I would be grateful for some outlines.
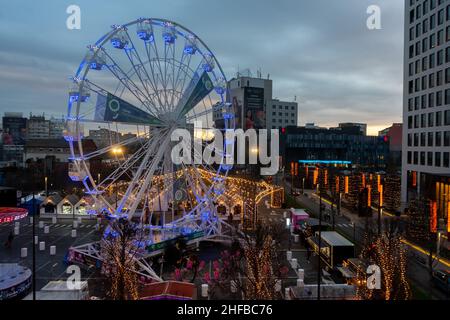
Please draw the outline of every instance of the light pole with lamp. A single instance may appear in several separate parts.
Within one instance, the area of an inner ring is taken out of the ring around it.
[[[317,279],[318,283],[317,300],[320,301],[321,295],[321,291],[320,293],[321,287],[321,238],[322,218],[322,196],[320,190],[320,186],[318,183],[317,187],[317,191],[319,194],[319,223],[318,244],[318,268]]]

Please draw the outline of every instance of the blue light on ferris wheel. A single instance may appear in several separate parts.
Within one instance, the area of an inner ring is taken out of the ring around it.
[[[154,41],[154,37],[153,33],[143,30],[139,31],[138,30],[137,34],[140,39],[145,41],[152,42]]]

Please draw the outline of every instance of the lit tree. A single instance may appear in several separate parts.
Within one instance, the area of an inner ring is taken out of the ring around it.
[[[411,296],[410,286],[406,276],[407,266],[407,252],[405,246],[401,241],[401,237],[398,233],[393,224],[384,229],[387,230],[379,236],[377,236],[366,244],[361,253],[361,258],[378,266],[381,272],[381,290],[374,289],[370,291],[367,287],[365,270],[359,270],[357,274],[357,296],[362,299],[368,300],[372,299],[395,300],[408,300]]]
[[[389,211],[396,212],[400,209],[401,201],[400,193],[401,185],[401,177],[396,174],[391,174],[387,176],[386,175],[383,193],[384,195],[384,204],[385,208]]]
[[[110,287],[107,293],[108,297],[114,300],[134,300],[138,298],[138,282],[136,265],[134,258],[137,252],[135,245],[137,230],[127,219],[122,218],[111,222],[110,228],[102,240],[101,245],[103,260],[103,270],[107,277],[110,283]]]

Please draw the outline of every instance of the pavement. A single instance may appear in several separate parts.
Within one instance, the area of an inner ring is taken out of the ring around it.
[[[73,228],[73,222],[71,218],[62,218],[57,220],[57,223],[53,224],[51,219],[41,218],[39,221],[44,221],[44,225],[49,226],[49,234],[44,234],[44,228],[39,228],[39,223],[36,218],[35,229],[35,233],[38,237],[38,242],[45,241],[45,250],[39,250],[39,244],[35,246],[36,258],[36,287],[38,291],[50,281],[55,280],[64,280],[69,276],[66,272],[67,266],[64,262],[64,258],[69,248],[69,247],[96,241],[101,237],[100,233],[94,228],[97,222],[96,218],[88,220],[82,220],[82,223],[77,226],[77,238],[71,238],[71,232]],[[20,233],[14,237],[11,248],[6,248],[4,245],[9,234],[14,228],[14,223],[4,224],[0,224],[0,240],[1,244],[0,255],[0,263],[20,263],[32,269],[32,253],[33,247],[32,224],[29,217],[19,220],[20,224]],[[82,269],[82,279],[86,281],[92,273]],[[21,258],[21,248],[27,248],[27,258]],[[56,246],[56,255],[50,255],[50,246]]]

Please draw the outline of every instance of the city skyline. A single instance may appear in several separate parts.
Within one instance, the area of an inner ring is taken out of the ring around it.
[[[66,30],[66,7],[72,3],[26,3],[21,11],[14,10],[15,4],[5,4],[5,13],[0,13],[2,30],[0,36],[3,42],[10,44],[0,49],[2,72],[0,76],[0,113],[12,110],[35,114],[45,113],[59,117],[66,112],[67,91],[70,84],[68,79],[74,72],[85,53],[84,46],[94,42],[110,29],[102,27],[124,22],[142,15],[153,17],[163,16],[190,26],[206,41],[219,60],[228,79],[233,78],[238,70],[250,69],[255,77],[259,68],[264,78],[269,74],[274,83],[274,97],[292,102],[296,96],[299,107],[299,125],[314,122],[322,126],[334,126],[339,122],[368,122],[368,134],[374,134],[396,122],[401,122],[402,100],[402,62],[403,45],[397,41],[403,32],[403,4],[399,2],[346,0],[338,4],[320,1],[312,3],[285,1],[275,4],[249,1],[243,4],[233,2],[224,7],[219,4],[201,1],[190,2],[189,6],[181,1],[173,1],[170,6],[157,2],[147,6],[143,1],[129,8],[124,8],[118,4],[77,2],[81,9],[81,30]],[[380,5],[382,15],[382,29],[370,31],[366,28],[367,7],[372,4]],[[41,31],[29,38],[30,28]],[[100,9],[107,12],[101,16],[96,14]],[[60,42],[49,39],[65,39]],[[114,18],[120,12],[120,18]]]

